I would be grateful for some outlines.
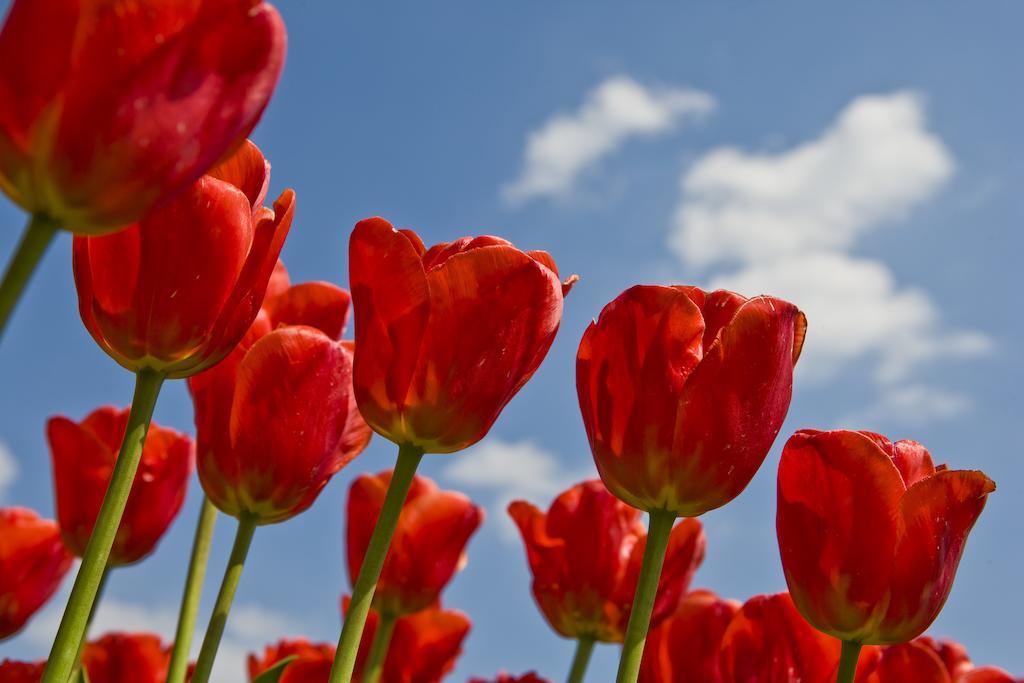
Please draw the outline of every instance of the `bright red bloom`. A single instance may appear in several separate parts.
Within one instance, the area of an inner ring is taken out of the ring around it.
[[[793,367],[801,351],[806,325],[805,316],[793,305],[765,295],[749,299],[723,290],[707,293],[695,287],[634,286],[609,303],[584,334],[577,354],[576,377],[580,407],[592,450],[601,478],[612,492],[627,503],[644,510],[668,510],[679,516],[693,517],[726,504],[742,492],[761,465],[781,427],[791,400]]]
[[[913,641],[883,648],[879,660],[866,679],[866,683],[905,683],[910,680],[916,683],[951,683],[952,679],[942,660],[935,651],[923,644]]]
[[[516,676],[505,673],[501,673],[495,678],[490,680],[481,678],[476,678],[470,679],[469,683],[551,683],[546,679],[542,678],[534,672],[530,672],[520,676]]]
[[[961,677],[954,679],[954,683],[1024,683],[1024,678],[1015,678],[1004,670],[994,667],[981,667],[964,673]]]
[[[462,645],[471,627],[470,619],[460,611],[442,609],[438,605],[417,613],[401,617],[397,620],[380,679],[380,683],[440,683],[447,673],[453,670],[462,651]],[[375,635],[378,621],[377,613],[371,610],[360,645],[355,674],[359,675]]]
[[[883,436],[867,432],[842,431],[822,432],[807,430],[796,433],[786,445],[779,468],[777,526],[782,562],[792,597],[805,618],[820,630],[841,639],[874,644],[904,643],[921,634],[934,620],[948,597],[968,535],[996,485],[979,471],[950,471],[943,466],[935,467],[927,450],[915,441],[891,442]]]
[[[838,669],[841,645],[839,641],[816,630],[802,618],[788,593],[756,596],[747,601],[731,621],[722,638],[720,661],[721,682],[726,683],[830,683],[835,680]],[[878,657],[878,648],[865,648],[860,657],[856,679],[860,683],[874,666]]]
[[[279,683],[326,683],[335,654],[335,646],[330,644],[314,644],[305,639],[280,640],[277,644],[265,647],[262,658],[250,653],[248,657],[248,672],[250,681],[254,680],[261,674],[278,662],[289,657],[296,657],[286,668]]]
[[[59,415],[48,420],[47,430],[53,464],[58,519],[64,543],[74,555],[83,556],[110,480],[127,424],[129,410],[106,406],[91,412],[80,424]],[[194,463],[194,445],[190,437],[152,423],[147,435],[141,461],[110,555],[109,564],[113,567],[135,563],[151,553],[181,509]]]
[[[522,252],[503,239],[487,236],[463,239],[426,249],[419,237],[410,230],[398,231],[380,217],[358,222],[349,241],[350,275],[356,318],[356,340],[361,350],[355,362],[355,388],[360,410],[373,429],[395,443],[416,446],[430,453],[447,453],[465,448],[483,438],[505,405],[529,379],[544,359],[560,324],[564,296],[576,278],[561,283],[553,260],[546,252]]]
[[[170,648],[163,645],[158,636],[150,634],[111,633],[97,640],[87,643],[83,651],[82,662],[88,674],[90,683],[163,683],[166,678],[170,661]]]
[[[352,343],[339,341],[347,321],[349,298],[348,292],[327,282],[312,282],[291,286],[283,266],[278,266],[260,313],[238,347],[222,363],[188,380],[193,398],[197,431],[199,478],[209,498],[223,511],[231,515],[256,514],[263,524],[283,521],[309,508],[331,477],[366,447],[372,432],[359,415],[351,385]]]
[[[646,644],[639,677],[640,683],[723,683],[719,664],[722,639],[729,624],[740,608],[738,603],[720,598],[710,591],[696,590],[684,596],[675,612],[649,633]]]
[[[275,8],[258,0],[226,0],[171,2],[152,0],[14,0],[0,37],[0,188],[30,213],[47,215],[75,232],[99,235],[138,220],[155,205],[185,188],[237,146],[254,127],[268,102],[283,65],[286,41],[283,23]]]
[[[379,613],[397,616],[418,612],[434,604],[465,558],[465,546],[484,518],[484,511],[462,493],[440,490],[434,482],[418,475],[413,481],[401,513],[374,596],[373,606]],[[362,475],[353,482],[349,493],[347,516],[347,548],[349,576],[353,581],[358,576],[391,479],[391,470],[375,475]]]
[[[295,195],[287,189],[270,210],[262,205],[269,178],[269,165],[254,144],[246,142],[235,155],[135,224],[114,234],[92,237],[76,237],[73,244],[75,281],[78,289],[80,315],[87,329],[103,350],[128,370],[153,369],[173,378],[188,377],[220,361],[237,345],[257,315],[280,251],[291,224]]]
[[[546,514],[528,502],[516,501],[509,506],[509,512],[522,534],[533,578],[533,594],[548,622],[558,633],[567,638],[590,637],[602,642],[623,642],[638,579],[647,536],[639,511],[617,499],[597,479],[576,485],[557,497]],[[655,625],[673,613],[704,556],[705,541],[701,524],[697,519],[687,519],[677,524],[671,533],[651,623]]]
[[[974,667],[965,647],[953,641],[947,640],[939,640],[926,636],[922,636],[911,642],[930,648],[938,656],[943,663],[947,671],[954,680]]]
[[[8,660],[4,660],[0,665],[0,683],[39,683],[46,665],[46,661],[35,662],[31,663]]]
[[[0,508],[0,641],[17,633],[37,610],[54,594],[74,560],[63,545],[56,522],[40,518],[34,511],[23,508]]]

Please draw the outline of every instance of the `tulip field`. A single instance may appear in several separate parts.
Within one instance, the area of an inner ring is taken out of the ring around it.
[[[663,176],[663,167],[602,177],[623,147],[714,122],[728,107],[732,52],[677,47],[723,94],[629,77],[618,67],[574,109],[571,102],[526,136],[521,177],[501,186],[495,210],[466,187],[438,195],[429,170],[403,185],[403,166],[428,158],[439,176],[461,167],[467,181],[490,174],[465,150],[494,155],[511,142],[497,134],[517,110],[511,95],[472,122],[448,128],[441,153],[422,155],[411,131],[457,117],[454,95],[438,95],[402,75],[423,67],[466,102],[507,79],[528,95],[559,96],[561,68],[520,81],[483,34],[422,20],[449,38],[408,52],[370,9],[249,0],[10,0],[0,34],[0,188],[25,229],[11,244],[0,286],[0,367],[14,380],[3,382],[17,458],[0,446],[0,683],[584,683],[1024,683],[1012,643],[1019,606],[1020,474],[1017,454],[996,460],[990,447],[952,448],[1015,400],[975,402],[921,378],[969,383],[953,368],[1006,350],[969,306],[949,325],[959,297],[986,298],[962,273],[1005,277],[962,244],[962,256],[930,257],[926,240],[854,252],[855,239],[899,221],[953,178],[964,151],[939,137],[960,100],[939,97],[933,131],[928,98],[912,89],[858,96],[811,139],[759,141],[752,153],[727,141],[687,150],[667,249],[650,241],[651,205],[628,199]],[[608,231],[529,228],[546,209],[593,219],[628,203],[627,219]],[[644,14],[609,17],[601,7],[586,30],[632,29]],[[965,213],[999,199],[1004,182],[997,179],[958,204]],[[141,618],[116,605],[131,581],[142,581]],[[324,113],[352,148],[336,149],[313,129]],[[826,413],[856,381],[868,407]],[[900,283],[911,274],[949,284],[940,298]],[[29,384],[18,364],[44,362],[49,352],[53,369]],[[293,616],[260,620],[254,595]],[[46,332],[60,309],[52,301],[67,301],[63,334]],[[545,439],[574,444],[560,458],[544,455]],[[329,82],[360,78],[339,104]],[[739,28],[692,10],[728,37]],[[402,81],[407,106],[384,106]],[[507,22],[501,45],[520,16],[495,7]],[[576,39],[567,28],[536,49]],[[476,571],[475,594],[456,588]],[[547,8],[552,25],[570,8]],[[378,152],[353,152],[360,137]],[[469,53],[442,68],[461,44]],[[1007,605],[982,603],[997,590]],[[643,255],[628,272],[615,264]]]

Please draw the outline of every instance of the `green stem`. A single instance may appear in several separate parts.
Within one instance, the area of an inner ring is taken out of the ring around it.
[[[84,638],[90,613],[96,598],[106,565],[137,470],[152,415],[164,378],[162,374],[149,370],[140,370],[136,377],[135,391],[123,441],[95,526],[83,557],[42,678],[40,683],[67,683],[76,662],[75,657]]]
[[[854,641],[843,641],[842,646],[837,678],[837,683],[854,683],[856,671],[860,653],[862,648],[862,644]]]
[[[406,497],[423,454],[423,450],[413,446],[401,446],[381,511],[372,535],[356,582],[347,616],[344,622],[336,655],[327,683],[350,683],[357,653],[368,613],[371,606],[379,576]]]
[[[48,247],[52,242],[60,226],[49,218],[41,215],[32,215],[28,223],[0,284],[0,338],[23,291]]]
[[[217,652],[224,632],[228,616],[257,524],[254,516],[247,515],[240,518],[234,543],[197,662],[191,683],[208,683]]]
[[[636,683],[638,676],[649,626],[669,539],[675,520],[675,514],[664,510],[650,512],[649,529],[642,564],[630,617],[627,628],[617,675],[616,683]]]
[[[392,615],[381,614],[378,622],[378,626],[370,652],[361,676],[361,683],[376,683],[380,680],[390,643],[395,629],[396,617]]]
[[[575,654],[567,681],[567,683],[583,683],[585,675],[595,644],[595,639],[592,637],[580,637],[577,646]]]
[[[71,678],[72,682],[77,681],[79,673],[82,667],[82,659],[90,628],[94,620],[95,616],[103,595],[110,575],[111,567],[107,567],[104,572],[99,585],[96,598],[90,611],[86,626],[86,631],[80,644]]]
[[[189,653],[199,607],[217,513],[216,509],[210,501],[208,497],[204,496],[195,534],[179,615],[176,634],[167,677],[167,683],[184,683],[189,663]]]

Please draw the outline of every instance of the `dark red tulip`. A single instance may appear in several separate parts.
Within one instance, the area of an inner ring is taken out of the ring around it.
[[[924,644],[915,641],[883,648],[879,660],[865,679],[865,683],[906,683],[910,681],[914,683],[952,683],[952,678],[941,658],[933,649]]]
[[[158,636],[149,634],[112,633],[86,644],[82,657],[82,663],[88,674],[90,683],[164,683],[169,667],[170,649],[164,646]]]
[[[723,683],[719,665],[722,639],[729,624],[740,608],[738,603],[720,598],[710,591],[698,590],[686,595],[680,602],[675,612],[648,633],[639,679],[640,683]]]
[[[248,672],[250,681],[254,681],[257,677],[278,662],[289,657],[296,657],[287,667],[278,683],[327,683],[336,648],[329,644],[314,644],[305,639],[280,640],[277,644],[266,647],[261,658],[251,653],[248,658]]]
[[[623,501],[646,511],[664,510],[690,518],[726,504],[742,492],[763,462],[787,414],[792,391],[793,367],[801,351],[806,325],[805,317],[794,305],[764,295],[749,299],[723,290],[707,293],[695,287],[634,286],[609,303],[584,334],[577,356],[576,374],[579,403],[595,461],[604,484]]]
[[[0,683],[39,683],[46,665],[46,661],[34,662],[32,663],[8,660],[4,660],[0,665]]]
[[[516,676],[505,673],[501,673],[496,677],[492,679],[475,678],[470,679],[469,683],[551,683],[546,679],[542,678],[534,672],[530,672],[521,676]]]
[[[817,631],[802,618],[787,593],[776,594],[756,596],[745,603],[729,624],[722,638],[720,669],[722,683],[831,683],[835,681],[839,663],[841,642]],[[876,648],[865,648],[861,655],[856,680],[862,682],[877,660],[878,652]]]
[[[968,535],[996,485],[980,471],[949,471],[945,466],[935,467],[927,450],[915,441],[892,442],[882,436],[867,432],[842,431],[822,432],[807,430],[795,433],[785,447],[779,469],[777,526],[782,562],[793,599],[803,615],[819,630],[844,640],[876,644],[904,643],[918,636],[932,623],[947,599]]]
[[[235,155],[138,222],[115,234],[75,238],[72,249],[81,320],[102,349],[129,370],[151,369],[172,378],[187,377],[217,363],[237,345],[257,315],[280,251],[291,224],[295,197],[290,189],[281,194],[272,210],[262,205],[270,168],[254,144],[246,142]]]
[[[376,590],[373,605],[379,613],[397,616],[419,612],[437,602],[441,592],[465,559],[465,546],[484,518],[484,512],[462,493],[440,490],[432,480],[416,476],[404,504]],[[347,522],[347,549],[349,574],[353,582],[359,573],[391,479],[391,470],[374,475],[362,475],[353,482],[348,499]]]
[[[549,624],[561,635],[570,638],[593,638],[602,642],[622,642],[631,610],[646,542],[647,534],[638,510],[622,502],[607,491],[599,480],[578,484],[557,497],[546,514],[528,502],[516,501],[509,506],[509,512],[522,534],[533,578],[533,594]],[[652,619],[653,626],[673,613],[704,556],[705,541],[700,521],[692,519],[679,522],[672,531]]]
[[[106,406],[91,412],[80,424],[61,416],[50,418],[47,428],[53,464],[58,519],[65,545],[74,555],[83,556],[111,477],[128,420],[129,410]],[[194,463],[194,445],[190,437],[152,423],[148,432],[139,468],[108,561],[112,567],[136,563],[152,552],[181,509]]]
[[[563,298],[576,278],[561,283],[553,260],[546,252],[522,252],[503,239],[487,236],[461,239],[427,248],[411,230],[398,231],[380,217],[358,222],[349,241],[350,275],[356,318],[356,341],[360,348],[355,367],[355,388],[360,410],[373,429],[395,443],[416,447],[430,453],[447,453],[465,448],[483,438],[505,405],[532,376],[549,349],[561,321]]]
[[[285,326],[268,333],[243,352],[235,367],[216,368],[190,383],[195,402],[199,448],[198,465],[200,480],[211,501],[223,512],[237,517],[252,516],[261,524],[279,523],[301,513],[313,503],[330,478],[361,451],[369,441],[369,430],[365,428],[352,399],[351,384],[352,351],[349,346],[310,326]]]
[[[0,508],[0,641],[18,632],[38,609],[49,600],[70,568],[73,559],[63,545],[56,522],[40,518],[34,511],[23,508]]]
[[[100,234],[139,220],[155,205],[187,187],[245,139],[265,109],[283,66],[286,40],[283,22],[273,7],[258,0],[218,0],[202,2],[67,0],[14,0],[0,36],[0,188],[29,213],[44,215],[81,234]],[[184,270],[188,261],[170,261]]]

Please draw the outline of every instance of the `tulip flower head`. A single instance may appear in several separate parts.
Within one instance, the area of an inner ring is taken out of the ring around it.
[[[450,453],[467,447],[484,437],[506,404],[532,376],[549,349],[561,321],[563,299],[576,277],[561,282],[552,258],[546,252],[522,252],[503,239],[489,236],[466,238],[428,248],[412,230],[397,230],[380,217],[358,222],[352,234],[349,249],[350,275],[356,319],[355,332],[359,352],[355,367],[355,392],[362,414],[373,429],[395,443],[414,447],[425,453]]]
[[[288,639],[266,647],[261,658],[251,653],[248,657],[248,672],[250,681],[254,681],[257,677],[283,660],[290,657],[295,658],[286,667],[278,683],[326,683],[336,648],[329,644],[315,644],[305,639]]]
[[[646,544],[647,534],[638,510],[622,502],[606,490],[600,481],[593,480],[576,485],[557,497],[546,514],[528,502],[516,501],[509,506],[509,513],[522,534],[533,578],[533,594],[547,621],[556,632],[567,638],[591,638],[603,642],[623,642]],[[664,568],[661,575],[652,623],[656,624],[673,613],[704,556],[705,541],[700,521],[691,518],[678,523],[671,532]]]
[[[932,623],[948,597],[968,535],[996,485],[979,471],[956,471],[934,465],[927,449],[913,441],[894,442],[871,432],[804,430],[796,433],[785,446],[779,469],[777,527],[782,563],[793,600],[805,618],[819,630],[846,641],[871,644],[895,644],[913,640]]]
[[[0,189],[30,213],[44,215],[79,234],[102,234],[139,220],[152,208],[186,188],[244,140],[259,119],[272,94],[283,65],[286,42],[284,24],[273,6],[256,0],[222,0],[198,2],[67,0],[14,0],[0,35]],[[190,232],[192,226],[181,225],[176,230]],[[179,269],[189,262],[170,262]]]
[[[707,293],[695,287],[634,286],[609,303],[584,334],[577,355],[576,375],[579,404],[595,461],[605,486],[625,502],[645,511],[663,510],[691,518],[730,502],[747,486],[766,456],[786,417],[792,392],[793,368],[801,352],[807,319],[794,305],[765,295],[749,299],[723,290]]]
[[[383,666],[380,683],[440,683],[455,667],[462,650],[462,645],[471,627],[470,619],[460,611],[442,609],[438,604],[417,613],[398,618]],[[379,621],[377,613],[371,610],[360,645],[356,665],[356,681],[368,655]]]
[[[47,602],[57,589],[72,563],[73,558],[64,547],[57,524],[53,521],[40,518],[34,511],[23,508],[0,508],[0,641],[17,633],[43,604]]]
[[[128,410],[107,406],[90,413],[80,424],[60,416],[49,419],[47,430],[52,457],[57,506],[57,515],[65,545],[76,556],[83,557],[108,486],[128,420]],[[152,552],[181,509],[194,463],[194,446],[191,437],[153,423],[148,431],[140,465],[108,561],[109,566],[128,565],[139,561]]]
[[[345,291],[328,283],[318,282],[289,286],[285,272],[279,267],[274,286],[250,330],[234,352],[220,364],[188,380],[195,407],[200,481],[211,501],[221,510],[234,516],[253,515],[261,524],[281,522],[309,508],[331,477],[365,448],[371,435],[356,406],[351,383],[353,344],[340,341],[346,322],[349,297]]]
[[[441,592],[465,560],[465,547],[469,539],[483,521],[484,511],[461,493],[440,490],[432,480],[416,476],[407,497],[374,595],[374,609],[379,613],[397,616],[418,612],[431,606],[439,600]],[[374,475],[362,475],[353,482],[348,499],[347,522],[347,543],[349,576],[353,582],[358,575],[391,479],[391,471]]]
[[[113,633],[86,644],[82,656],[82,664],[88,674],[89,683],[164,683],[169,666],[170,651],[155,634]]]
[[[100,347],[120,364],[133,372],[148,368],[170,378],[188,377],[219,362],[237,345],[256,317],[293,217],[294,193],[287,189],[270,209],[262,206],[269,176],[269,166],[255,145],[247,142],[229,159],[138,222],[117,233],[94,237],[76,237],[73,245],[74,269],[82,321]]]
[[[738,603],[720,598],[710,591],[698,590],[684,595],[675,612],[648,633],[639,679],[640,683],[723,683],[720,669],[720,653],[723,636],[731,621],[740,608]]]
[[[34,662],[25,662],[8,660],[4,660],[0,665],[0,682],[7,683],[39,683],[46,665],[46,661]]]

